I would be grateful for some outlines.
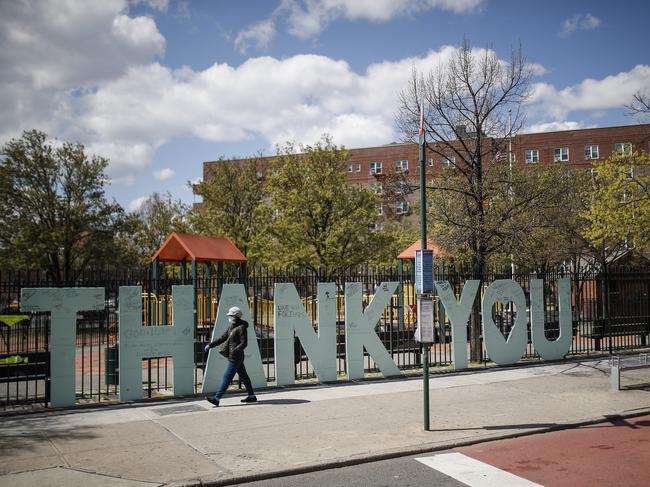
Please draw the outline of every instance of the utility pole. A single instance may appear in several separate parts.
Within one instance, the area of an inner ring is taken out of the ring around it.
[[[425,144],[424,115],[424,100],[422,97],[420,105],[419,147],[420,201],[421,244],[422,251],[427,250],[426,200],[426,183]],[[429,354],[430,344],[421,342],[421,353],[423,360],[423,397],[424,419],[424,431],[430,430],[429,399]]]
[[[512,151],[512,130],[511,109],[508,109],[508,151],[509,173],[509,189],[510,195],[511,201],[513,197],[512,182],[512,172],[513,168]],[[515,270],[514,257],[512,253],[510,254],[511,266],[511,276],[513,280],[515,276]]]

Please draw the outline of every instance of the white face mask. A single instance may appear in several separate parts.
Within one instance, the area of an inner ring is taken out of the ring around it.
[[[234,324],[236,322],[236,318],[234,316],[230,316],[229,315],[228,320],[230,324]]]

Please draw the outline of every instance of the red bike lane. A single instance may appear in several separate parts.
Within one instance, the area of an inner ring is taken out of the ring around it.
[[[485,443],[458,449],[457,452],[547,487],[609,486],[650,487],[650,415],[631,418],[612,417],[608,422],[578,428]]]

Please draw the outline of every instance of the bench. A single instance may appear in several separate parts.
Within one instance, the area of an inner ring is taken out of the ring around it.
[[[607,319],[600,318],[595,320],[592,327],[591,333],[587,335],[595,340],[595,350],[601,350],[601,340],[609,337],[626,336],[640,336],[640,346],[646,346],[647,342],[647,337],[650,333],[650,316],[622,316],[620,317],[614,317]]]
[[[627,356],[615,356],[611,358],[610,363],[611,384],[613,392],[618,392],[620,389],[620,375],[623,370],[633,370],[646,368],[650,368],[650,361],[647,353],[640,353],[637,357]]]

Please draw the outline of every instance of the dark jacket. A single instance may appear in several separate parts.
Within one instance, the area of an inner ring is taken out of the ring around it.
[[[228,360],[235,362],[244,360],[244,350],[247,345],[247,333],[248,323],[240,318],[236,318],[235,324],[230,325],[226,332],[217,339],[210,343],[210,348],[220,345],[229,339],[228,344],[229,353],[228,356]]]

